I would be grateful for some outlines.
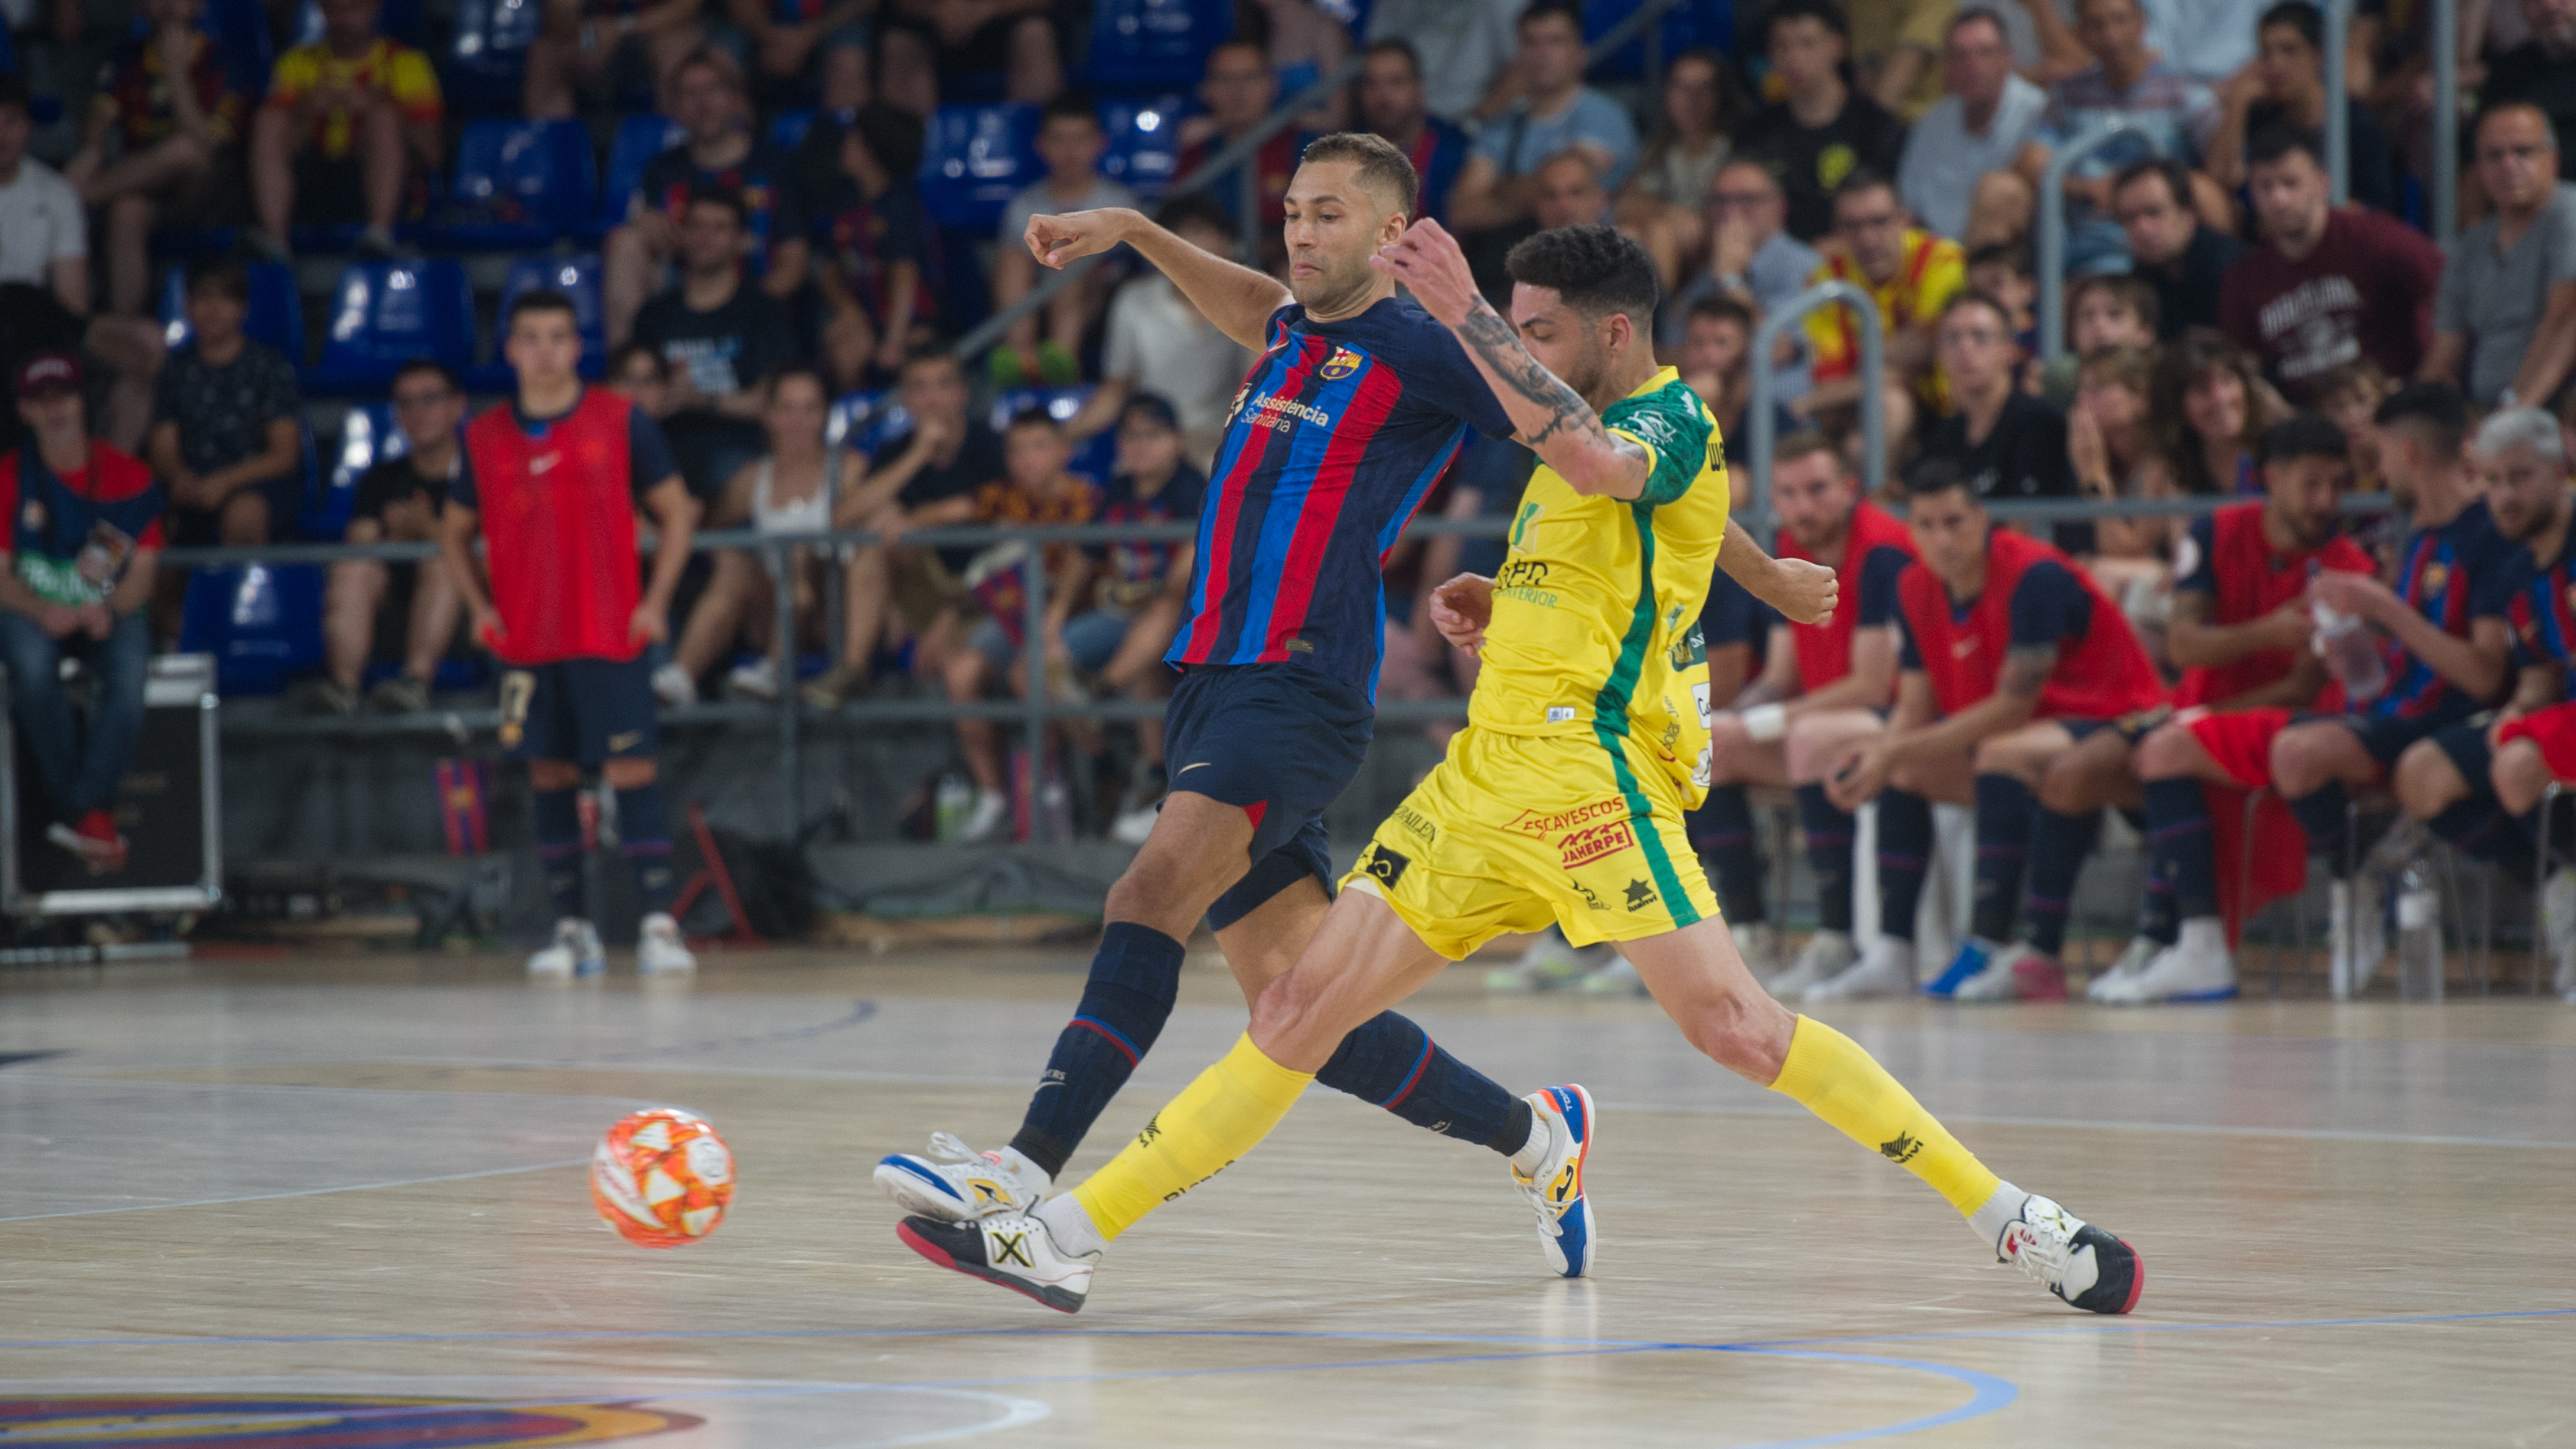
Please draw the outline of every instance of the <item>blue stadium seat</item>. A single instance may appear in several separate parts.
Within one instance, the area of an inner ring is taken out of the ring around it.
[[[275,55],[267,15],[260,0],[209,0],[200,16],[200,27],[220,45],[227,71],[235,86],[255,105],[267,92]],[[138,14],[133,33],[139,37],[147,33],[149,23]]]
[[[542,0],[457,0],[453,32],[442,67],[442,88],[451,113],[508,115],[520,109],[527,49],[542,25]]]
[[[812,108],[780,110],[773,118],[769,132],[769,139],[774,149],[782,153],[793,153],[800,147],[812,127],[817,112]]]
[[[1659,42],[1661,58],[1667,64],[1684,50],[1704,46],[1734,53],[1736,40],[1733,0],[1683,0],[1665,13]],[[1639,39],[1610,54],[1594,53],[1586,71],[1592,80],[1637,80],[1643,76],[1644,45]],[[1637,0],[1585,0],[1583,30],[1588,44],[1634,13]]]
[[[1099,169],[1103,175],[1126,186],[1147,200],[1158,198],[1178,174],[1179,122],[1190,104],[1185,96],[1174,95],[1150,100],[1119,100],[1102,103],[1098,115],[1108,141]]]
[[[1093,384],[1048,389],[1015,389],[996,395],[988,420],[995,432],[1003,430],[1013,417],[1032,407],[1041,407],[1059,423],[1069,422],[1093,394]],[[1115,430],[1111,428],[1075,444],[1068,467],[1105,487],[1114,469]]]
[[[281,352],[291,362],[301,364],[306,349],[300,299],[291,267],[284,263],[262,260],[248,263],[251,294],[244,334]],[[166,275],[159,313],[166,345],[174,350],[191,339],[191,330],[185,312],[185,268],[173,266]]]
[[[317,565],[286,564],[199,568],[190,576],[183,604],[180,652],[213,654],[216,661],[218,690],[229,696],[279,693],[293,674],[318,667],[322,661],[323,569]]]
[[[391,403],[373,402],[352,405],[345,416],[334,453],[335,460],[319,496],[308,511],[307,533],[336,540],[344,535],[353,509],[357,481],[376,463],[408,454],[409,442],[398,426]]]
[[[523,121],[488,119],[468,123],[459,142],[449,198],[430,227],[436,245],[470,249],[545,245],[578,227],[591,215],[598,178],[587,127],[577,120]]]
[[[566,293],[574,302],[583,349],[578,369],[583,377],[596,379],[604,369],[608,350],[605,338],[602,259],[597,253],[570,256],[550,255],[521,257],[513,263],[501,287],[498,318],[506,320],[511,303],[524,292],[549,287]],[[505,392],[515,387],[514,374],[500,351],[497,334],[492,361],[466,374],[468,389],[475,392]]]
[[[1033,148],[1040,112],[1036,105],[941,105],[928,130],[917,180],[926,211],[940,224],[989,234],[1010,198],[1042,177],[1043,167]]]
[[[685,140],[686,134],[678,122],[650,114],[624,117],[610,145],[595,230],[601,232],[625,220],[647,164],[659,154]]]
[[[1201,80],[1209,51],[1233,35],[1233,7],[1229,0],[1099,0],[1095,5],[1085,73],[1088,85],[1098,90],[1137,93],[1155,93],[1194,89]]]
[[[425,44],[427,37],[427,18],[422,0],[381,0],[377,34],[417,48]],[[299,46],[319,41],[323,33],[323,20],[319,0],[304,0],[297,14],[295,31],[290,44]]]
[[[475,335],[472,293],[463,267],[452,259],[420,261],[355,263],[345,268],[334,290],[330,322],[319,365],[305,374],[306,390],[317,394],[343,396],[383,389],[400,363],[416,357],[429,357],[462,373],[473,361]]]

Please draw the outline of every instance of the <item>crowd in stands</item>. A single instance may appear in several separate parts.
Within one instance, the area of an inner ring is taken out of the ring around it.
[[[1712,408],[1738,461],[1760,368],[1782,432],[1858,459],[1862,353],[1853,317],[1825,308],[1765,351],[1756,332],[1804,289],[1837,278],[1877,299],[1889,371],[1881,397],[1899,479],[1954,471],[1977,500],[2257,495],[2267,431],[2304,408],[2341,425],[2360,490],[2383,477],[2375,410],[2412,380],[2454,384],[2479,409],[2560,405],[2576,355],[2575,14],[2563,0],[2464,6],[2462,217],[2448,255],[2431,241],[2427,12],[2364,3],[2350,26],[2343,97],[2325,94],[2325,25],[2307,0],[1772,0],[1719,33],[1677,7],[1658,75],[1596,50],[1601,16],[1566,0],[1177,0],[1195,25],[1177,79],[1122,73],[1098,38],[1138,8],[1011,0],[546,0],[513,37],[391,0],[142,0],[116,34],[55,17],[20,41],[95,80],[42,95],[0,75],[0,371],[70,357],[100,446],[142,460],[168,509],[147,544],[254,546],[302,537],[424,542],[457,470],[456,427],[502,391],[464,321],[461,354],[436,334],[444,264],[521,253],[580,281],[589,372],[660,419],[707,527],[876,529],[876,544],[792,555],[796,680],[778,676],[770,564],[724,551],[693,568],[656,693],[676,707],[718,692],[831,707],[881,688],[978,699],[1027,688],[1024,651],[1042,651],[1051,692],[1151,697],[1190,570],[1186,544],[920,549],[901,535],[933,525],[1192,519],[1248,358],[1152,269],[1109,256],[963,358],[956,341],[1052,279],[1020,242],[1030,214],[1135,205],[1199,247],[1282,266],[1281,203],[1304,141],[1333,128],[1373,130],[1402,148],[1498,303],[1509,246],[1540,228],[1606,222],[1645,245],[1665,282],[1656,346]],[[331,566],[297,707],[323,715],[423,709],[459,645],[459,601],[430,569],[354,560]],[[1498,546],[1449,538],[1405,542],[1388,561],[1388,695],[1455,695],[1473,679],[1423,620],[1422,591]],[[2189,531],[2164,519],[2043,527],[2158,641]],[[2116,125],[2064,178],[2066,357],[2042,365],[2034,236],[2053,155]],[[1477,441],[1425,505],[1446,517],[1508,516],[1531,460],[1514,446]],[[959,726],[977,836],[1005,830],[1007,759],[989,726]],[[1157,739],[1120,728],[1127,829],[1161,789]],[[173,570],[132,601],[163,648],[182,641],[191,579]],[[324,396],[378,408],[360,466],[330,479],[314,437],[355,436]],[[410,356],[362,351],[401,288],[417,289]],[[2331,198],[2320,130],[2335,106],[2348,126],[2349,201]],[[347,261],[323,324],[306,333],[296,299]],[[1246,161],[1202,189],[1171,186],[1241,144]],[[1049,581],[1039,639],[1016,605],[1034,570]],[[22,446],[42,432],[25,397],[0,422]],[[974,192],[986,160],[1010,179],[1006,195]]]

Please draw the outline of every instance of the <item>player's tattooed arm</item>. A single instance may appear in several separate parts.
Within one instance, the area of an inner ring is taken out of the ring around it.
[[[1998,692],[2017,698],[2034,700],[2057,663],[2058,647],[2054,642],[2028,645],[2014,645],[2008,649],[1998,679]]]

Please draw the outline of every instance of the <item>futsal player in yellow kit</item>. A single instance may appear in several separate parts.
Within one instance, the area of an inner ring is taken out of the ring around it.
[[[1832,609],[1832,572],[1767,556],[1728,520],[1728,487],[1715,426],[1696,396],[1650,353],[1656,276],[1645,250],[1604,226],[1545,231],[1512,249],[1512,321],[1483,303],[1453,238],[1426,219],[1376,260],[1461,339],[1540,461],[1512,523],[1508,559],[1493,580],[1464,575],[1434,591],[1432,617],[1446,638],[1483,658],[1468,720],[1443,761],[1379,829],[1296,966],[1261,995],[1248,1033],[1093,1177],[1029,1212],[960,1223],[909,1217],[900,1236],[930,1260],[1076,1312],[1109,1240],[1251,1149],[1286,1112],[1345,1033],[1495,936],[1560,924],[1573,945],[1614,940],[1691,1043],[1720,1064],[1795,1101],[1940,1191],[1990,1249],[2081,1310],[2127,1313],[2144,1282],[2137,1254],[2118,1238],[1995,1176],[1848,1037],[1776,1004],[1746,972],[1687,842],[1682,816],[1706,795],[1708,675],[1697,623],[1715,564],[1793,619],[1820,618]],[[1587,1260],[1598,1242],[1582,1176],[1598,1113],[1575,1087],[1543,1094],[1555,1168],[1541,1191],[1557,1212],[1566,1257]]]

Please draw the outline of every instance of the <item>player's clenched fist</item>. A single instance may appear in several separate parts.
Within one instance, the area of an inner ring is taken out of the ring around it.
[[[1427,312],[1445,325],[1456,327],[1465,320],[1480,296],[1471,271],[1455,239],[1434,220],[1426,217],[1411,224],[1396,242],[1380,249],[1370,265],[1403,283]]]
[[[1472,656],[1479,654],[1485,628],[1490,621],[1493,579],[1464,572],[1430,591],[1429,610],[1432,624],[1446,641]]]
[[[1052,215],[1032,215],[1023,236],[1036,261],[1046,266],[1057,269],[1081,257],[1106,252],[1122,242],[1125,223],[1137,213],[1120,207]]]
[[[1834,570],[1808,560],[1782,558],[1773,560],[1771,588],[1760,591],[1761,597],[1793,624],[1822,625],[1830,618],[1838,600],[1838,578]]]

